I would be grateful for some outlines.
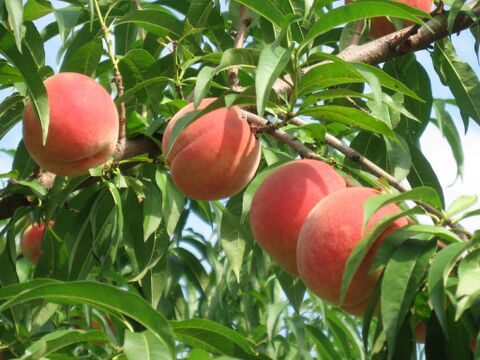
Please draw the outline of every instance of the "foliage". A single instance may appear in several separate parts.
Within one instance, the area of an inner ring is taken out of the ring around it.
[[[262,165],[247,189],[228,200],[208,203],[185,198],[174,186],[163,157],[144,154],[110,163],[103,169],[93,169],[90,179],[57,177],[49,190],[34,175],[38,171],[21,141],[15,151],[12,171],[0,176],[11,181],[0,192],[0,201],[20,195],[29,200],[2,221],[0,253],[0,341],[6,358],[37,359],[145,359],[409,359],[424,353],[431,359],[472,359],[470,339],[476,339],[475,357],[480,359],[480,234],[456,233],[451,225],[480,213],[474,206],[477,197],[460,197],[445,210],[443,192],[436,175],[419,148],[419,140],[429,122],[439,127],[452,148],[460,176],[463,172],[463,154],[459,132],[447,108],[458,105],[467,131],[472,120],[480,125],[480,83],[470,64],[461,61],[448,37],[436,42],[430,55],[441,81],[449,87],[455,99],[433,99],[429,75],[413,52],[378,65],[348,62],[337,56],[353,38],[352,26],[359,20],[385,15],[422,24],[423,13],[393,1],[361,0],[346,6],[332,0],[230,0],[162,0],[142,2],[123,0],[65,0],[61,3],[47,0],[0,0],[0,87],[11,92],[0,104],[0,138],[21,120],[26,99],[31,100],[48,137],[48,102],[42,80],[55,72],[45,55],[52,51],[49,41],[57,39],[56,56],[60,70],[79,72],[95,78],[116,97],[112,59],[117,59],[125,91],[115,102],[125,104],[127,140],[152,140],[159,146],[167,121],[190,100],[198,104],[204,96],[219,96],[216,107],[232,104],[249,105],[279,128],[295,136],[357,185],[384,187],[390,194],[376,198],[365,206],[368,215],[387,202],[419,201],[429,207],[404,207],[404,214],[428,216],[390,235],[378,250],[373,267],[385,270],[365,318],[356,318],[308,293],[301,281],[281,271],[254,242],[247,217],[253,193],[271,169],[298,156],[291,148],[270,136],[268,131],[257,133],[262,143]],[[340,139],[400,180],[408,182],[413,190],[401,194],[324,143],[327,133]],[[43,254],[37,267],[19,254],[18,241],[25,228],[35,221],[55,219],[55,226],[44,233]],[[349,260],[344,277],[344,292],[375,237],[393,218],[380,222],[360,243]],[[248,36],[242,49],[233,47],[242,8],[247,10]],[[474,13],[458,0],[444,2],[451,6],[447,24],[451,30],[456,17]],[[414,345],[416,324],[427,324],[426,349]],[[113,39],[115,55],[108,53],[96,3]],[[242,92],[232,91],[231,76],[235,67]],[[284,79],[291,87],[289,92],[276,92],[277,79]],[[301,127],[289,120],[298,116],[311,122]],[[480,34],[477,24],[471,28],[478,49]],[[367,41],[368,21],[361,40]]]

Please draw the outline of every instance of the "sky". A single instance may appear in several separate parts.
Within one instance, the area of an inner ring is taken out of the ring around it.
[[[468,133],[464,134],[463,125],[458,110],[451,106],[449,110],[461,133],[465,157],[465,175],[463,179],[456,179],[456,166],[448,144],[435,126],[430,125],[421,140],[423,154],[429,159],[438,176],[444,190],[447,205],[460,195],[479,195],[480,173],[480,167],[478,163],[478,156],[480,152],[480,127],[472,121]],[[460,59],[469,63],[477,74],[480,75],[479,63],[473,48],[474,40],[469,31],[464,31],[459,36],[454,35],[452,39]],[[430,74],[435,98],[448,99],[453,97],[448,88],[442,85],[432,66],[430,55],[426,50],[417,53],[420,61]],[[21,137],[21,125],[17,124],[0,142],[0,149],[15,149]],[[57,72],[59,67],[56,63],[56,52],[61,44],[58,37],[46,43],[46,62]],[[10,170],[12,158],[0,150],[0,174]],[[480,216],[461,223],[471,230],[480,229]],[[37,25],[41,28],[52,19],[47,17],[40,20]],[[9,91],[2,90],[0,94],[0,99],[9,94]],[[6,183],[0,179],[0,186]]]

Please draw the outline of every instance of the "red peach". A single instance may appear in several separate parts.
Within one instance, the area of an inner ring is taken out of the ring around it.
[[[165,131],[162,146],[162,152],[170,166],[170,173],[175,184],[184,194],[193,199],[202,200],[217,200],[234,195],[244,188],[254,175],[259,164],[261,152],[259,143],[251,131],[249,125],[242,117],[240,108],[236,105],[229,108],[220,108],[202,116],[189,125],[180,133],[168,154],[168,143],[175,123],[188,113],[194,110],[194,105],[191,103],[178,112],[170,121]],[[208,98],[201,101],[198,109],[203,109],[217,99]]]
[[[106,90],[93,79],[81,74],[73,73],[61,73],[48,78],[44,83],[49,97],[50,119],[46,144],[42,145],[42,133],[40,123],[29,101],[25,107],[23,125],[23,136],[26,147],[32,157],[39,166],[59,175],[66,176],[74,176],[88,173],[88,169],[102,164],[107,161],[114,152],[118,138],[119,124],[118,115],[115,104]]]
[[[373,189],[353,187],[337,191],[327,196],[316,205],[307,218],[300,232],[297,250],[297,262],[299,273],[306,286],[314,292],[317,296],[334,304],[338,305],[342,280],[346,263],[353,249],[365,234],[378,222],[386,216],[399,211],[397,206],[390,204],[378,210],[371,218],[364,232],[362,232],[364,205],[367,200],[379,194],[379,191]],[[345,298],[344,305],[347,310],[351,308],[358,314],[364,312],[373,293],[379,273],[368,275],[376,251],[383,240],[389,233],[400,227],[407,225],[407,218],[400,218],[395,221],[381,234],[367,254],[351,282]]]
[[[28,228],[26,230],[20,240],[20,249],[24,256],[30,260],[35,264],[37,264],[42,253],[41,247],[45,226],[43,222],[39,224],[34,224]],[[53,226],[54,222],[50,221],[48,226]]]
[[[250,214],[251,228],[256,241],[284,270],[292,274],[298,274],[296,259],[297,240],[302,226],[310,211],[319,201],[330,193],[346,187],[345,181],[333,168],[324,162],[313,160],[296,160],[283,165],[270,174],[262,183],[257,190],[253,199]]]
[[[417,323],[415,330],[416,342],[419,343],[425,343],[426,339],[426,325],[424,321],[421,321]]]

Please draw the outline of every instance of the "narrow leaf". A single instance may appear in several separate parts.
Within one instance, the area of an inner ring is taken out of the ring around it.
[[[169,353],[165,344],[161,341],[150,331],[138,332],[139,333],[128,331],[125,332],[124,351],[128,360],[171,360],[173,359]]]
[[[52,354],[65,347],[84,342],[90,342],[94,341],[101,342],[108,342],[109,338],[102,332],[97,330],[84,331],[78,330],[58,330],[54,332],[46,335],[36,341],[26,349],[24,355],[19,359],[24,360],[33,360],[46,358],[50,354]]]
[[[293,50],[292,48],[286,49],[274,43],[265,46],[262,50],[260,54],[257,70],[257,74],[255,84],[257,99],[257,114],[262,117],[265,110],[266,104],[275,81],[280,75],[290,59]]]
[[[458,105],[462,112],[480,124],[480,104],[478,100],[480,97],[480,82],[475,72],[468,63],[463,62],[459,59],[451,42],[445,38],[436,42],[432,56],[434,66],[443,84],[449,87],[453,94]]]
[[[24,45],[22,48],[22,53],[19,52],[15,44],[15,39],[7,30],[3,25],[0,25],[0,53],[18,69],[22,75],[25,81],[33,108],[39,119],[42,129],[42,141],[44,145],[48,136],[49,114],[49,107],[47,93],[42,80],[37,71],[36,63],[30,51]]]
[[[138,295],[120,289],[110,285],[89,281],[74,281],[70,282],[62,282],[40,285],[31,283],[33,286],[7,301],[0,306],[0,312],[19,304],[33,300],[40,299],[52,302],[72,304],[85,304],[95,306],[113,313],[122,313],[137,321],[151,331],[159,339],[166,343],[171,354],[174,356],[175,350],[174,339],[169,325],[165,318],[159,313],[150,307],[148,303]]]

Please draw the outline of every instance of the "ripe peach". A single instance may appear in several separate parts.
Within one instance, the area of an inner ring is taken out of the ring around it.
[[[415,332],[416,342],[419,343],[425,343],[426,339],[426,325],[424,321],[419,321],[421,322],[418,322],[415,328]]]
[[[387,17],[376,17],[371,19],[371,22],[369,36],[374,39],[377,39],[384,36],[396,31],[395,25],[389,21]],[[428,13],[432,10],[433,4],[433,0],[397,0],[397,1],[418,9]],[[406,26],[412,25],[412,23],[406,20],[405,25]],[[353,0],[346,0],[347,5]]]
[[[20,249],[24,256],[30,260],[35,264],[37,264],[42,253],[41,246],[45,225],[42,221],[40,224],[34,224],[28,228],[26,230],[20,240]],[[53,226],[54,222],[50,221],[48,226]]]
[[[169,153],[167,154],[169,139],[175,123],[186,114],[194,110],[194,105],[191,103],[178,112],[170,121],[165,131],[162,146],[162,152],[170,166],[170,172],[175,185],[188,197],[199,200],[216,200],[232,196],[244,188],[254,175],[259,164],[261,153],[259,142],[252,133],[248,124],[242,117],[240,108],[236,105],[229,108],[221,108],[204,115],[186,127],[177,138]],[[201,103],[198,109],[203,109],[213,102],[216,98],[206,98]]]
[[[301,228],[310,211],[319,201],[330,193],[346,187],[345,181],[334,169],[324,162],[313,160],[296,160],[281,166],[269,175],[258,188],[253,199],[250,214],[251,227],[255,239],[264,250],[286,271],[293,274],[298,274],[296,256],[297,239]]]
[[[42,133],[40,124],[30,102],[25,106],[23,125],[23,136],[25,144],[32,157],[39,166],[59,175],[66,176],[74,176],[88,173],[89,168],[98,166],[107,161],[114,151],[116,146],[119,128],[118,115],[115,104],[106,90],[93,79],[81,74],[73,73],[61,73],[48,78],[44,83],[49,97],[50,115],[50,120],[46,144],[42,145]]]
[[[371,218],[364,233],[362,232],[363,210],[365,202],[380,192],[369,188],[352,187],[332,193],[319,202],[309,214],[300,232],[297,250],[297,259],[298,271],[306,286],[321,298],[335,304],[339,303],[340,290],[346,262],[354,248],[364,235],[382,218],[399,210],[397,206],[390,204],[378,210]],[[379,273],[368,275],[375,252],[387,234],[400,227],[407,225],[407,218],[400,218],[391,224],[378,238],[360,266],[350,285],[345,298],[344,305],[346,310],[352,309],[355,314],[362,314],[365,310],[373,293]]]

